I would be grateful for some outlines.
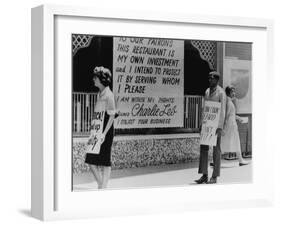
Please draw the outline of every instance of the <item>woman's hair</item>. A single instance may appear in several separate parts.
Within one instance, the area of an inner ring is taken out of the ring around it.
[[[230,96],[232,90],[234,90],[234,87],[227,86],[225,89],[225,92],[227,96]]]
[[[104,66],[98,66],[100,67],[95,67],[93,73],[94,71],[94,76],[98,77],[100,80],[101,84],[105,86],[106,88],[106,86],[110,86],[112,82],[112,75],[109,69],[102,67]]]

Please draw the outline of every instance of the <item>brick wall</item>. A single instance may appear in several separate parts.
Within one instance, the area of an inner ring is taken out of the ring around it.
[[[198,161],[199,157],[199,137],[184,138],[172,139],[154,139],[148,137],[147,139],[137,140],[121,140],[113,142],[111,155],[112,167],[114,169],[130,168],[139,167],[143,167],[155,165],[167,164],[188,163],[186,162]],[[83,173],[89,171],[89,166],[84,163],[85,159],[86,145],[86,140],[83,141],[78,139],[73,139],[73,173]]]

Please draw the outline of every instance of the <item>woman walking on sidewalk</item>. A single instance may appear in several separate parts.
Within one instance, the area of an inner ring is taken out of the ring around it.
[[[237,156],[239,161],[239,166],[241,166],[249,164],[248,162],[244,160],[242,156],[240,140],[239,136],[238,127],[236,120],[243,122],[242,118],[236,115],[236,108],[233,101],[235,97],[235,89],[232,87],[226,87],[225,91],[226,93],[227,98],[226,103],[226,113],[224,127],[222,132],[221,143],[221,147],[222,153],[227,152],[232,153],[236,153]]]
[[[111,171],[111,149],[113,141],[114,131],[113,124],[116,112],[114,96],[110,88],[112,82],[112,78],[110,70],[101,66],[102,67],[95,67],[94,71],[94,75],[93,79],[95,86],[99,88],[99,92],[97,96],[97,101],[95,105],[95,113],[98,106],[102,106],[102,110],[100,115],[104,115],[103,122],[103,131],[101,131],[100,142],[101,144],[99,153],[87,153],[86,156],[85,163],[89,164],[91,172],[92,172],[98,184],[98,189],[106,188],[110,177]],[[94,134],[92,134],[89,139],[88,144],[94,141]]]

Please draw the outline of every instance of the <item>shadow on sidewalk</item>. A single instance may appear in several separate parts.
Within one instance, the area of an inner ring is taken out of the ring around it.
[[[149,174],[166,172],[169,171],[183,170],[184,169],[197,168],[198,166],[198,162],[188,162],[190,163],[172,164],[166,164],[154,166],[140,167],[124,169],[118,169],[112,170],[112,174],[111,177],[112,179],[116,178],[120,178],[134,176]]]
[[[198,162],[188,162],[190,163],[172,164],[166,164],[154,166],[140,167],[133,168],[117,169],[112,170],[110,177],[112,179],[118,179],[131,177],[140,176],[144,175],[161,173],[166,172],[170,172],[174,171],[187,169],[196,168],[198,167]],[[94,181],[94,178],[90,172],[86,172],[88,173],[78,174],[74,174],[73,177],[73,184],[89,183]]]

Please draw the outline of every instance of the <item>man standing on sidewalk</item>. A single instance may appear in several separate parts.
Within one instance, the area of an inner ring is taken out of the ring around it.
[[[204,175],[199,179],[194,181],[199,184],[206,183],[211,183],[209,184],[217,183],[217,177],[220,176],[221,158],[221,146],[220,148],[221,140],[221,133],[223,128],[225,117],[226,100],[226,96],[224,91],[218,84],[220,77],[219,73],[215,71],[209,73],[209,87],[205,93],[205,101],[213,101],[221,103],[221,111],[219,119],[219,123],[218,127],[216,131],[217,137],[217,141],[216,146],[213,147],[213,161],[214,165],[213,172],[212,176],[208,182],[208,155],[209,145],[200,145],[200,153],[199,168],[198,173]]]

